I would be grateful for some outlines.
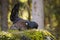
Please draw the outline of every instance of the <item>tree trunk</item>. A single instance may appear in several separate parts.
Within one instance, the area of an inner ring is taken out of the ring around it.
[[[1,1],[2,5],[2,9],[1,7],[2,12],[1,21],[2,19],[1,28],[2,31],[7,31],[8,27],[8,17],[7,19],[8,13],[8,7],[7,9],[8,5],[7,0],[3,0]]]
[[[43,0],[32,0],[32,20],[38,23],[39,27],[38,25],[38,29],[43,29],[44,27],[44,16],[43,11],[44,13],[43,8]]]
[[[1,29],[1,4],[0,6],[0,31]]]

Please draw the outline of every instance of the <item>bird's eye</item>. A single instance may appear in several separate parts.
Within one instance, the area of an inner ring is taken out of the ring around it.
[[[25,24],[28,25],[28,23]]]

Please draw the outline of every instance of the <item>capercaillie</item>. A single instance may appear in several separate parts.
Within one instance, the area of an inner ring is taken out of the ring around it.
[[[21,19],[23,18],[18,17],[19,7],[22,5],[21,2],[19,2],[16,4],[15,5],[12,10],[11,12],[10,19],[13,23],[13,24],[10,29],[15,30],[23,30],[36,28],[37,29],[38,28],[38,24],[35,22],[27,20]]]

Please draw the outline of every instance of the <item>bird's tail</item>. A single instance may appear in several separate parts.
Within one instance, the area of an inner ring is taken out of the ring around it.
[[[19,3],[15,4],[15,5],[12,10],[11,12],[10,19],[13,23],[15,23],[21,18],[18,17],[18,13],[20,5],[20,3]]]

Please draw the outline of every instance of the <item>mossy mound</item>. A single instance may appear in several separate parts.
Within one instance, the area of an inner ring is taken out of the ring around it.
[[[0,31],[0,40],[51,40],[49,39],[53,40],[57,40],[56,39],[51,33],[46,30],[31,30],[19,31],[15,30],[11,30],[7,32],[2,31],[1,33]]]

